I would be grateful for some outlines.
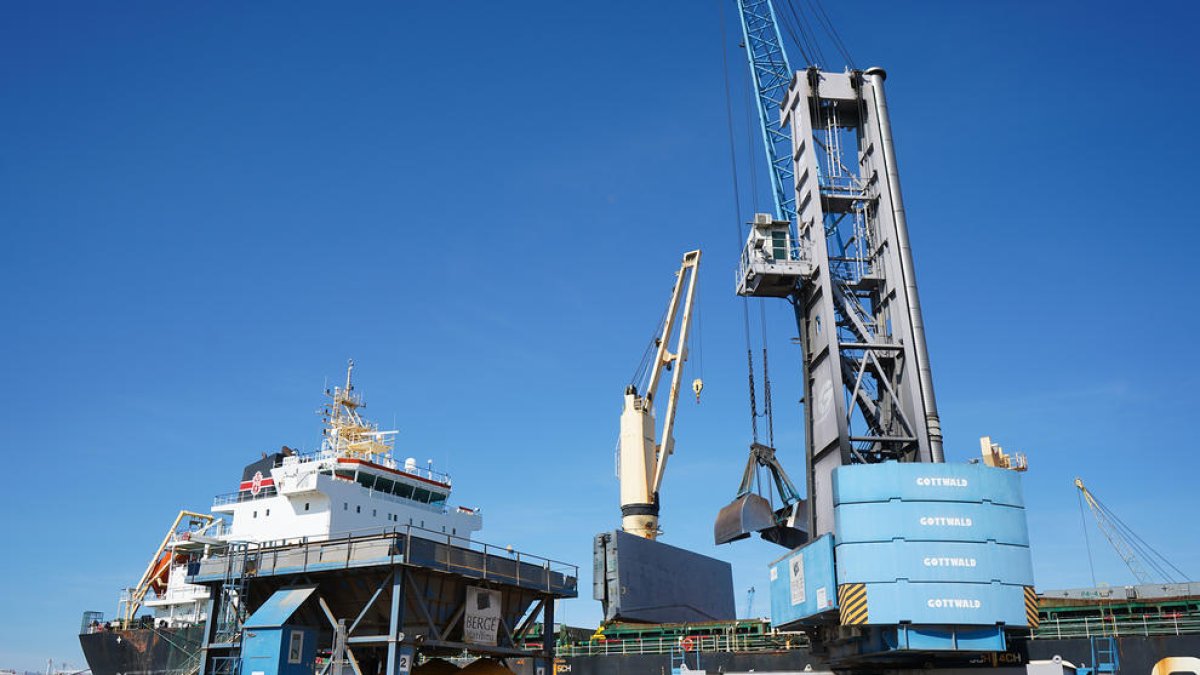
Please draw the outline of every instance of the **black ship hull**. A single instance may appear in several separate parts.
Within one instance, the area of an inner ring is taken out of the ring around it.
[[[80,635],[80,643],[86,660],[94,675],[187,675],[187,671],[194,670],[201,642],[202,626],[190,626],[183,628],[156,628],[103,631]]]
[[[1173,636],[1141,636],[1117,637],[1120,675],[1150,675],[1158,662],[1167,658],[1200,658],[1200,634]],[[1065,660],[1077,665],[1084,663],[1092,667],[1091,644],[1086,638],[1067,639],[1042,639],[1027,641],[1026,652],[1030,659],[1041,660],[1060,656]],[[1179,672],[1176,668],[1165,672]],[[1186,675],[1186,670],[1180,675]]]

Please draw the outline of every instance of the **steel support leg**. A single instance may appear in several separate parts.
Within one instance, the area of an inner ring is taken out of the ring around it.
[[[542,651],[542,658],[535,661],[535,675],[550,675],[554,672],[553,667],[555,657],[556,641],[556,635],[554,627],[554,610],[555,602],[553,598],[546,598],[543,610]]]
[[[216,612],[218,608],[218,593],[210,590],[210,596],[207,603],[206,615],[201,642],[201,653],[197,671],[198,675],[207,675],[208,671],[209,651],[209,646],[212,640],[215,629],[216,617]]]

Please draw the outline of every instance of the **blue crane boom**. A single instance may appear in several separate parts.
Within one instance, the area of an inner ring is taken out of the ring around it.
[[[782,40],[774,7],[770,0],[738,0],[744,43],[750,63],[750,68],[756,92],[755,98],[763,141],[769,166],[776,219],[795,222],[795,195],[791,154],[792,142],[789,134],[781,126],[780,110],[787,94],[793,73]]]

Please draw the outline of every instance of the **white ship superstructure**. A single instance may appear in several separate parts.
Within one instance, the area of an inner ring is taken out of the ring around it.
[[[285,447],[245,467],[237,492],[216,496],[211,515],[181,512],[139,583],[122,598],[121,616],[128,624],[139,610],[150,610],[156,626],[181,627],[202,621],[209,596],[206,587],[186,583],[189,558],[236,543],[264,546],[300,540],[318,541],[340,536],[395,529],[415,537],[438,540],[469,540],[483,525],[478,510],[448,504],[452,486],[450,476],[418,465],[414,457],[399,463],[391,456],[397,431],[382,431],[361,416],[362,398],[353,390],[351,361],[344,386],[325,392],[330,399],[324,410],[325,426],[320,450],[304,454]]]

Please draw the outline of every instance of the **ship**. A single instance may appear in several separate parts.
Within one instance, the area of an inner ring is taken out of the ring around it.
[[[453,482],[448,474],[434,470],[431,459],[422,468],[412,456],[398,462],[393,456],[397,430],[383,430],[363,416],[364,401],[353,385],[354,361],[349,361],[344,385],[325,390],[328,400],[322,409],[323,430],[319,451],[304,453],[285,446],[244,465],[235,491],[216,495],[209,512],[181,511],[170,527],[137,584],[122,592],[113,618],[96,611],[84,612],[79,635],[81,647],[93,675],[156,675],[197,671],[203,627],[208,617],[209,588],[186,582],[198,560],[240,544],[264,546],[320,541],[399,529],[414,537],[445,542],[468,542],[483,527],[481,510],[450,503]]]

